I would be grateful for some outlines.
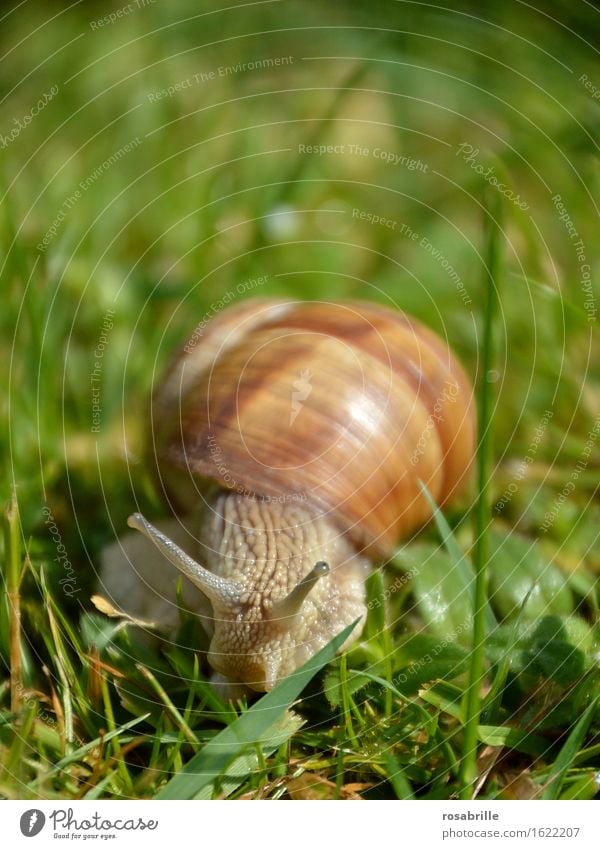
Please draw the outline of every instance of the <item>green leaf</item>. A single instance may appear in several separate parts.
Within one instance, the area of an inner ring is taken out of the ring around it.
[[[478,725],[478,734],[479,740],[489,746],[498,747],[505,747],[536,756],[541,756],[548,749],[548,743],[545,738],[514,727],[485,725]]]
[[[529,596],[522,615],[527,620],[533,620],[549,614],[567,615],[573,612],[573,595],[568,585],[568,581],[559,568],[545,557],[536,543],[512,531],[500,530],[496,528],[490,532],[490,594],[494,602],[505,617],[513,615],[519,610],[528,592]]]
[[[581,638],[577,632],[577,626],[570,625],[571,617],[546,616],[540,619],[534,630],[530,634],[522,649],[521,660],[524,672],[529,677],[540,677],[552,680],[562,687],[569,687],[584,675],[588,662],[584,653],[580,648]],[[571,641],[572,631],[576,639]]]
[[[567,771],[574,761],[583,742],[600,696],[596,696],[587,708],[571,732],[552,767],[550,778],[542,794],[542,799],[549,800],[558,799]]]
[[[260,740],[267,744],[267,734],[308,683],[325,665],[331,661],[357,624],[357,619],[305,663],[300,669],[282,681],[236,720],[218,734],[196,755],[186,765],[157,795],[156,799],[191,799],[195,797],[218,777],[224,774],[228,767],[250,747]]]
[[[517,616],[512,623],[508,625],[507,629],[502,626],[497,628],[486,646],[486,656],[490,654],[490,642],[500,639],[506,635],[508,637],[505,642],[497,664],[491,687],[482,704],[481,719],[485,722],[495,722],[498,718],[501,706],[503,694],[511,668],[515,660],[517,643],[522,626],[523,611],[528,601],[529,593],[523,601]]]
[[[452,530],[443,514],[423,482],[419,481],[420,488],[432,511],[433,519],[445,548],[452,562],[454,570],[459,573],[461,582],[467,589],[473,606],[474,600],[475,575],[471,562],[461,549]],[[490,605],[486,601],[485,613],[486,628],[488,632],[494,629],[497,624],[496,619]]]
[[[428,630],[442,638],[464,644],[468,643],[472,626],[472,578],[467,577],[464,571],[456,568],[448,554],[438,547],[429,544],[412,545],[400,551],[396,558],[412,576],[414,597],[422,617]]]
[[[397,651],[404,665],[395,669],[392,682],[403,694],[413,693],[424,683],[439,679],[452,679],[465,672],[468,659],[467,651],[451,640],[445,638],[439,639],[426,635],[418,634],[408,638]]]

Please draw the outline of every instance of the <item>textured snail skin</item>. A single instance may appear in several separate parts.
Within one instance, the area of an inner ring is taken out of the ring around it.
[[[364,582],[369,572],[369,561],[355,552],[354,548],[335,526],[299,505],[256,501],[234,493],[219,495],[203,527],[202,538],[203,561],[210,570],[241,583],[242,591],[236,606],[214,603],[214,626],[208,659],[212,667],[228,681],[241,682],[257,691],[270,690],[277,681],[291,673],[325,645],[346,626],[366,614]],[[272,615],[274,603],[285,598],[320,560],[329,564],[329,574],[317,581],[296,615]]]
[[[290,302],[252,299],[221,313],[193,336],[174,360],[152,401],[151,462],[165,495],[184,520],[163,525],[164,537],[138,515],[129,522],[149,538],[128,534],[104,556],[103,578],[113,600],[126,610],[172,629],[177,624],[176,587],[180,575],[164,557],[185,573],[183,602],[199,615],[211,641],[207,660],[215,671],[213,678],[232,697],[244,688],[265,692],[301,665],[349,623],[366,615],[364,583],[373,563],[389,557],[399,539],[429,518],[430,512],[418,482],[423,481],[439,504],[445,502],[463,488],[474,451],[475,426],[470,383],[449,349],[434,333],[401,313],[357,300],[339,304]],[[124,573],[138,572],[137,584]]]
[[[211,601],[188,580],[182,579],[184,608],[198,615],[211,641],[208,661],[215,671],[212,680],[225,697],[236,697],[249,690],[262,692],[271,689],[280,679],[293,672],[349,624],[360,618],[358,633],[365,615],[365,581],[372,567],[368,558],[356,553],[353,545],[334,525],[301,505],[251,499],[237,493],[220,493],[209,499],[200,517],[188,518],[187,524],[198,531],[197,539],[175,520],[160,523],[160,530],[216,575],[235,581],[240,587],[239,597]],[[174,631],[178,623],[177,584],[181,577],[145,537],[131,532],[103,551],[102,580],[114,603],[131,614],[165,630]],[[330,572],[315,583],[296,615],[278,615],[274,609],[321,560],[328,564]]]

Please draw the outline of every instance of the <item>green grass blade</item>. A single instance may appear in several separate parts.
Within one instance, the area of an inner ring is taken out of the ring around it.
[[[151,715],[147,713],[132,720],[98,737],[74,751],[70,753],[59,761],[47,772],[32,781],[28,786],[30,789],[35,787],[39,783],[60,772],[66,767],[80,759],[94,749],[104,745],[138,724],[146,720]]]
[[[560,796],[560,800],[572,800],[585,801],[590,800],[597,796],[598,790],[597,773],[592,770],[584,773],[569,786]]]
[[[401,800],[410,800],[415,798],[412,788],[403,771],[402,767],[395,757],[389,752],[384,752],[382,758],[388,779],[393,788],[397,798]]]
[[[480,725],[478,729],[479,739],[488,746],[500,748],[504,747],[516,750],[537,757],[542,757],[547,747],[547,740],[543,737],[522,729],[507,726],[489,725]]]
[[[522,602],[517,616],[514,622],[507,642],[499,662],[496,665],[495,674],[489,691],[483,701],[481,716],[484,723],[497,724],[499,719],[502,696],[507,682],[511,664],[511,658],[518,642],[524,612],[528,601],[533,591],[533,587],[531,587]]]
[[[6,631],[8,639],[8,654],[10,666],[11,710],[16,714],[21,706],[23,688],[22,679],[21,613],[20,600],[21,551],[20,521],[16,492],[13,488],[12,497],[4,512],[4,544],[6,577],[6,597],[8,604],[8,618]]]
[[[270,756],[295,733],[299,730],[304,723],[303,719],[292,713],[288,713],[282,717],[271,727],[267,731],[261,740],[257,740],[254,746],[247,749],[243,754],[228,765],[222,776],[204,786],[201,791],[194,796],[195,799],[201,799],[210,800],[218,788],[219,798],[228,798],[238,789],[248,775],[253,774],[260,768],[259,757],[259,751],[262,760]]]
[[[460,797],[464,800],[471,799],[477,776],[476,762],[481,706],[481,688],[484,674],[485,652],[487,592],[487,565],[489,557],[488,529],[491,511],[489,478],[492,461],[492,436],[491,429],[493,390],[490,375],[494,360],[494,343],[493,332],[494,320],[498,310],[498,285],[500,253],[501,211],[499,196],[495,194],[487,205],[485,221],[486,231],[486,246],[485,250],[486,272],[485,302],[480,381],[478,395],[478,414],[479,436],[477,455],[477,469],[478,491],[475,512],[475,537],[474,550],[475,592],[473,616],[473,636],[470,667],[465,702],[465,721],[460,778]]]
[[[174,704],[154,674],[142,664],[134,664],[138,670],[150,684],[161,701],[165,706],[167,714],[169,715],[186,739],[194,746],[198,746],[198,739],[184,718]]]
[[[542,799],[549,800],[558,799],[569,767],[573,764],[585,737],[587,731],[590,724],[600,696],[597,696],[584,712],[568,737],[551,769],[551,776],[542,794]]]
[[[262,739],[267,732],[297,697],[308,683],[325,665],[331,661],[357,624],[358,619],[335,637],[296,672],[285,679],[230,725],[214,737],[157,795],[156,799],[192,799],[208,784],[225,771],[230,763],[241,756],[245,749]]]

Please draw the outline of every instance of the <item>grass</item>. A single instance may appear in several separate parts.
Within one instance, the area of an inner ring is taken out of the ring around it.
[[[473,557],[474,575],[472,645],[469,675],[465,700],[465,716],[463,750],[461,764],[461,799],[473,798],[474,787],[478,777],[477,761],[478,728],[481,712],[481,693],[484,681],[485,663],[486,615],[488,611],[487,573],[489,557],[488,529],[491,512],[490,478],[493,459],[492,445],[493,427],[492,415],[493,393],[491,377],[495,363],[494,326],[498,310],[498,288],[501,275],[499,268],[499,256],[501,252],[501,207],[496,195],[490,195],[494,205],[486,211],[486,272],[487,280],[485,300],[480,383],[477,395],[478,404],[477,493],[474,521],[475,540]]]
[[[387,3],[318,5],[297,0],[195,17],[197,4],[152,4],[100,29],[89,25],[110,11],[94,3],[72,8],[35,32],[47,14],[43,8],[10,11],[2,22],[2,84],[4,138],[55,83],[59,93],[0,153],[0,347],[5,390],[0,397],[3,597],[0,601],[0,796],[4,798],[247,798],[588,799],[597,795],[600,754],[598,437],[600,417],[597,323],[581,266],[597,271],[598,103],[579,78],[598,76],[588,42],[599,28],[592,9],[552,2],[545,17],[515,4],[466,5],[459,10]],[[142,458],[147,397],[175,346],[241,282],[265,278],[243,296],[366,298],[406,309],[448,339],[477,385],[481,436],[478,471],[463,500],[441,511],[368,580],[368,619],[362,637],[340,658],[327,654],[312,678],[289,679],[267,701],[278,713],[262,713],[261,702],[225,704],[207,684],[206,639],[194,618],[183,618],[174,640],[148,642],[134,622],[107,616],[93,606],[100,551],[121,532],[134,508],[156,519],[166,512]],[[472,165],[480,164],[527,201],[527,211],[500,197]],[[218,69],[257,59],[292,56],[289,66],[219,75]],[[153,100],[149,96],[203,71],[217,76]],[[300,154],[300,144],[346,146],[345,153]],[[375,150],[410,157],[427,168],[389,164]],[[93,418],[92,377],[99,361],[100,416]],[[357,217],[356,209],[398,224],[394,229]],[[478,152],[470,163],[459,151],[465,142]],[[54,221],[56,231],[43,251],[38,247]],[[585,247],[577,249],[565,214]]]

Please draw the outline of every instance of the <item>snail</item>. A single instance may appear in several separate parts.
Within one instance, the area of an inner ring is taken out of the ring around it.
[[[137,512],[127,522],[136,532],[111,545],[104,557],[103,581],[113,600],[130,612],[147,617],[166,629],[177,627],[179,602],[199,616],[210,640],[208,655],[213,683],[231,697],[247,691],[269,691],[353,621],[366,619],[365,580],[375,566],[388,560],[400,538],[415,530],[431,516],[420,481],[441,505],[463,488],[474,451],[475,427],[471,386],[460,364],[443,341],[419,322],[396,310],[363,301],[334,303],[286,301],[252,298],[200,323],[171,365],[151,400],[149,454],[158,482],[176,517],[154,526]],[[360,636],[360,623],[349,640]]]

